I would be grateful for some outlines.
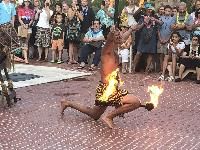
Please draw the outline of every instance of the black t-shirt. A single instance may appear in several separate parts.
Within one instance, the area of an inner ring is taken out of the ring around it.
[[[57,12],[54,11],[53,14],[50,19],[50,24],[54,24],[56,22],[56,18]],[[63,13],[61,14],[62,16],[62,22],[64,25],[65,21],[65,16],[67,16]]]
[[[184,52],[188,53],[187,54],[186,56],[189,56],[190,52],[190,45],[187,45],[184,50]],[[200,55],[200,45],[198,48],[198,55]],[[196,56],[196,52],[192,51],[192,55],[195,56]]]
[[[54,26],[53,24],[52,32],[53,36],[53,40],[63,39],[64,27],[64,25],[62,24],[58,25],[60,24],[55,24]]]

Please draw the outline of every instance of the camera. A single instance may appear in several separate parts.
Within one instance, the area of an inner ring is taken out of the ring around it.
[[[51,5],[49,3],[45,3],[47,4],[45,5],[49,7]]]
[[[82,11],[82,6],[78,3],[77,5],[76,3],[77,11],[80,11],[78,12]]]
[[[101,4],[103,6],[105,6],[105,1],[103,0]]]

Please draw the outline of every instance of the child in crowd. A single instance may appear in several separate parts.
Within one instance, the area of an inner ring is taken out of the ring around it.
[[[119,54],[121,56],[122,66],[122,73],[127,73],[128,71],[128,65],[129,59],[128,61],[129,55],[129,50],[132,40],[131,34],[128,39],[125,41],[123,43],[120,47]],[[120,29],[122,29],[121,34],[126,33],[124,32],[128,31],[128,27],[126,26],[124,26]]]
[[[177,58],[178,58],[183,55],[183,51],[185,48],[185,44],[181,39],[181,35],[177,32],[173,32],[171,36],[169,44],[167,46],[167,53],[164,58],[162,73],[162,74],[159,78],[159,80],[161,80],[174,81],[175,79],[175,74],[177,62]],[[172,63],[173,64],[169,66],[169,78],[168,76],[165,80],[165,73],[171,59]]]
[[[58,50],[58,59],[57,63],[60,64],[62,63],[62,54],[64,42],[64,25],[62,23],[62,18],[63,20],[62,14],[58,13],[56,15],[56,22],[53,26],[52,31],[52,58],[51,62],[54,63],[55,61],[56,50]]]

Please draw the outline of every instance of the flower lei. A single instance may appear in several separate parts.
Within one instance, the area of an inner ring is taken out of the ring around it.
[[[177,13],[176,20],[177,24],[184,24],[189,15],[187,11],[186,10],[185,18],[184,16],[184,21],[182,22],[179,21],[179,13]]]
[[[195,56],[198,57],[200,56],[198,52],[199,46],[197,46],[195,52]],[[194,51],[192,47],[192,43],[190,46],[190,50],[189,54],[190,54],[194,55],[193,51],[194,53]]]

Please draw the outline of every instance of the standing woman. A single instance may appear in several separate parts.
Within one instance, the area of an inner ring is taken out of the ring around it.
[[[38,18],[36,20],[35,15],[39,10],[40,8],[39,9],[40,5],[39,0],[35,0],[33,1],[34,9],[34,20],[32,24],[32,33],[30,37],[29,44],[29,58],[32,59],[33,59],[37,51],[36,49],[38,48],[35,46],[34,46],[36,38],[35,40],[35,38],[37,30],[37,26]]]
[[[53,12],[54,11],[50,10],[50,0],[46,0],[44,1],[44,5],[42,9],[43,10],[38,10],[35,16],[36,21],[39,18],[37,25],[37,27],[36,40],[35,45],[39,47],[38,48],[39,57],[37,61],[41,61],[42,51],[43,53],[43,47],[45,50],[45,61],[49,60],[48,59],[48,52],[50,45],[51,39],[50,26],[50,22],[49,24],[50,19],[53,14]]]
[[[78,5],[77,0],[73,0],[71,6],[68,11],[68,25],[67,30],[66,37],[69,42],[69,64],[76,64],[77,62],[77,45],[80,41],[80,34],[81,21],[83,21],[83,16],[81,12],[81,7]]]
[[[21,42],[22,40],[23,46],[22,44],[24,54],[25,62],[26,63],[28,63],[28,59],[26,58],[28,58],[27,54],[28,50],[28,44],[30,37],[31,32],[32,34],[32,29],[31,27],[33,22],[34,16],[34,11],[32,7],[32,5],[30,1],[31,0],[24,0],[23,4],[22,5],[21,9],[18,9],[18,18],[20,25],[20,31],[17,32],[22,32],[23,29],[23,32],[26,32],[18,35],[21,37]]]
[[[191,33],[194,35],[199,35],[200,37],[200,8],[195,11],[195,16],[192,27],[193,32]]]
[[[140,33],[139,40],[137,48],[137,52],[134,59],[133,66],[133,72],[135,72],[135,69],[139,61],[142,54],[146,54],[148,55],[147,59],[147,63],[145,71],[145,73],[148,73],[150,71],[150,67],[154,53],[155,54],[157,50],[157,41],[158,37],[157,36],[158,30],[158,26],[163,24],[163,22],[158,19],[154,14],[155,13],[154,8],[155,7],[149,6],[146,10],[146,14],[143,16],[142,17],[139,22],[142,26],[140,30]]]

